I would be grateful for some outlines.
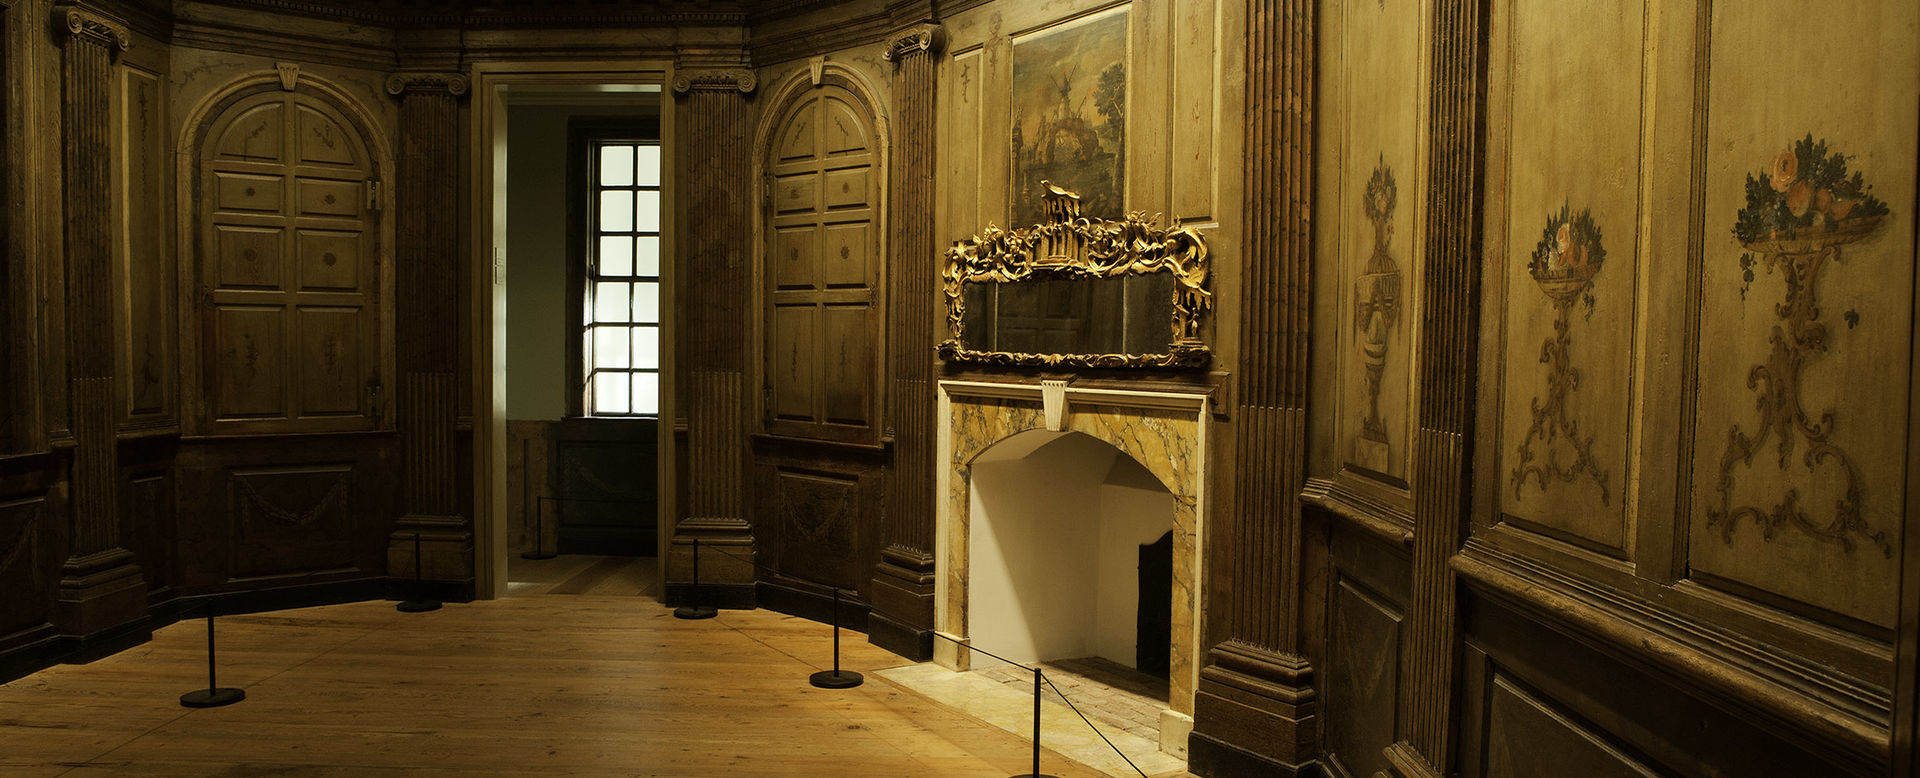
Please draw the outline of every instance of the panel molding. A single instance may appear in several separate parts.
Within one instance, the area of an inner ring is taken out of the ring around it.
[[[1765,645],[1597,585],[1584,582],[1525,557],[1502,551],[1476,538],[1450,563],[1465,584],[1490,597],[1509,604],[1544,625],[1659,674],[1682,688],[1692,688],[1743,711],[1743,715],[1839,764],[1884,765],[1890,757],[1887,722],[1893,702],[1882,688],[1833,672],[1828,666],[1776,652]]]

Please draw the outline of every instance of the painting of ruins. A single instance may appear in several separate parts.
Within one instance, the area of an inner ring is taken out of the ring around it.
[[[1013,40],[1011,96],[1012,225],[1024,225],[1042,222],[1041,180],[1080,194],[1083,214],[1097,219],[1123,217],[1123,176],[1125,153],[1128,18],[1124,7],[1073,21]]]

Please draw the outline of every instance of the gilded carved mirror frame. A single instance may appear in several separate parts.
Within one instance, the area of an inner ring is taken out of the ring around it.
[[[1202,235],[1192,228],[1156,226],[1143,212],[1129,212],[1123,220],[1081,218],[1079,195],[1042,180],[1044,222],[1008,231],[992,226],[948,249],[943,288],[948,311],[949,337],[938,345],[938,354],[945,361],[1008,366],[1078,367],[1199,368],[1209,364],[1212,354],[1200,337],[1202,318],[1213,306],[1208,248]],[[1040,279],[1112,278],[1170,272],[1175,282],[1170,347],[1162,354],[1074,354],[973,350],[964,346],[965,324],[964,286],[968,283],[1008,283]]]

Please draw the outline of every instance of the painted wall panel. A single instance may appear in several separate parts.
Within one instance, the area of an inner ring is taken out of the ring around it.
[[[1913,208],[1920,97],[1913,88],[1920,9],[1906,3],[1839,2],[1804,8],[1716,4],[1710,30],[1713,58],[1709,87],[1700,347],[1688,562],[1693,576],[1741,591],[1761,591],[1787,600],[1787,606],[1890,626],[1905,489],[1913,260]]]
[[[1509,68],[1492,88],[1506,92],[1507,166],[1504,251],[1491,261],[1505,279],[1505,307],[1498,314],[1505,332],[1500,381],[1499,501],[1504,514],[1557,537],[1624,556],[1632,539],[1623,496],[1630,425],[1628,395],[1635,314],[1635,274],[1639,210],[1643,12],[1638,3],[1568,4],[1530,0],[1511,4]]]

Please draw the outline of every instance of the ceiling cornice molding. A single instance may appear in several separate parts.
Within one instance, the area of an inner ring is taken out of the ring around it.
[[[767,35],[755,35],[749,45],[754,65],[764,67],[864,45],[877,44],[885,41],[892,27],[889,15],[883,10],[852,19],[833,20],[810,26]]]
[[[420,8],[434,3],[403,3],[392,0],[194,0],[199,3],[244,9],[272,11],[330,20],[404,28],[458,27],[479,28],[717,26],[745,26],[800,14],[830,5],[833,0],[736,0],[732,2],[593,2],[589,0],[549,0],[538,4],[524,3],[506,7],[491,7],[471,2],[441,2],[442,8]]]

